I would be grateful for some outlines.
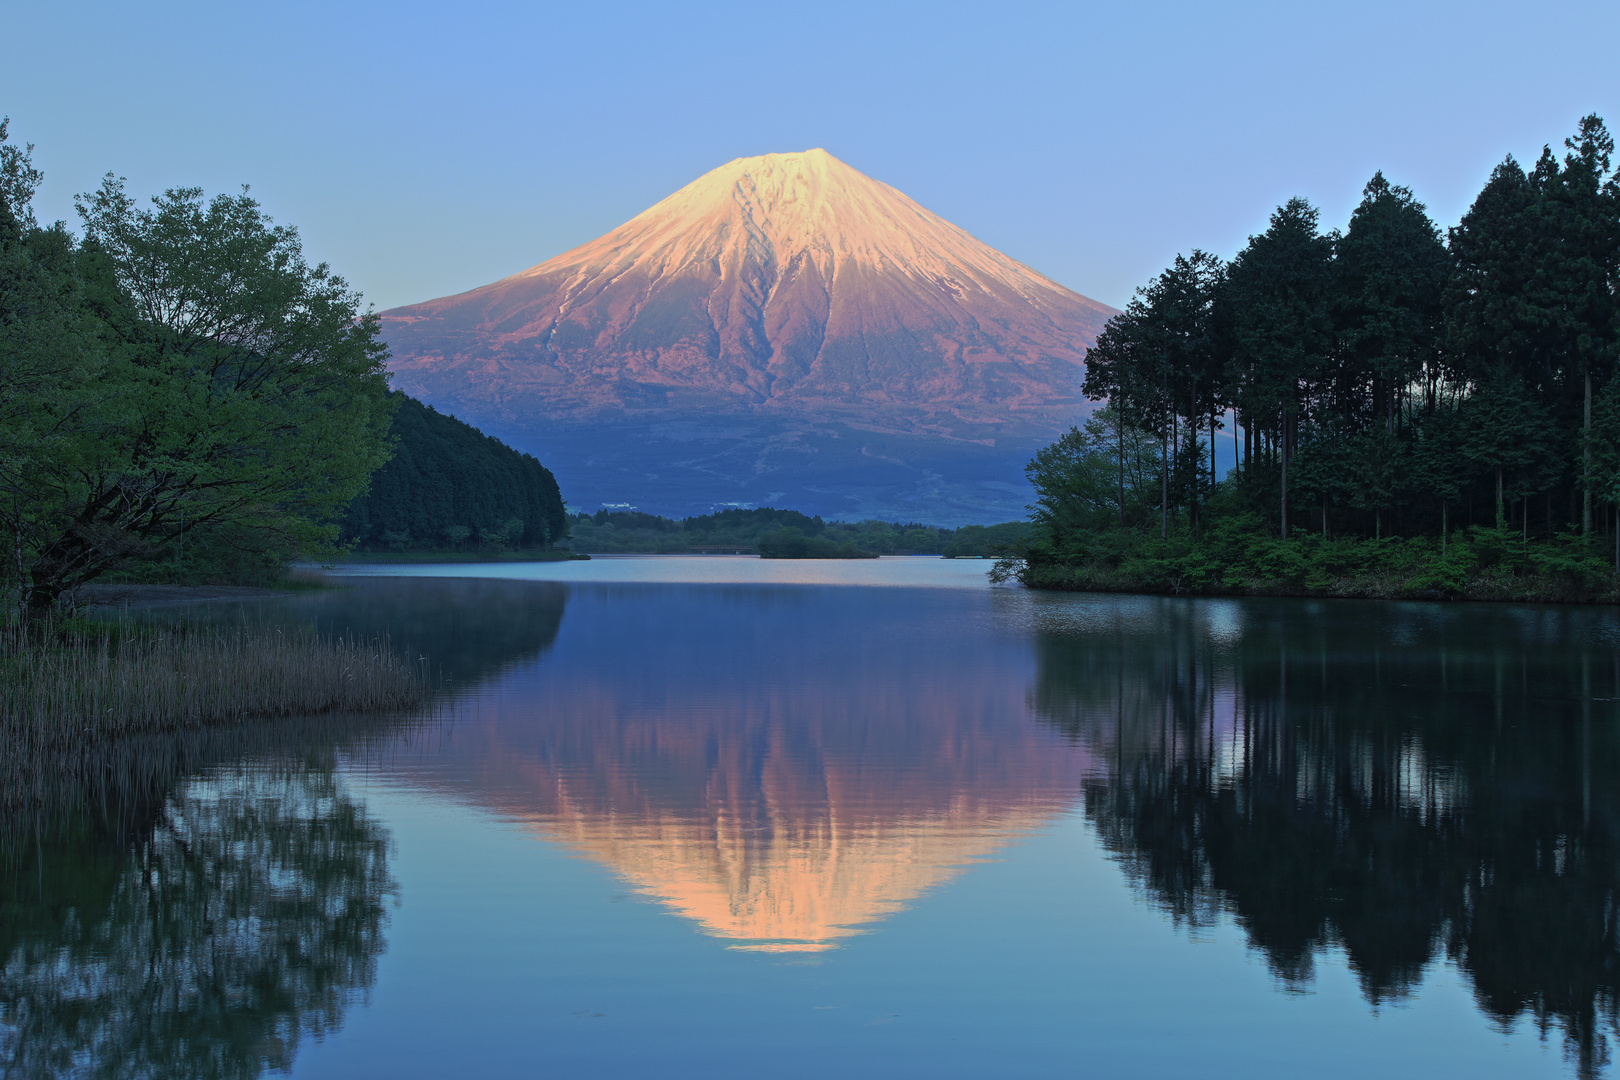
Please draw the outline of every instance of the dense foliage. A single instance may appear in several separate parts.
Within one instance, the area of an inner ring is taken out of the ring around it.
[[[738,508],[677,520],[639,512],[600,510],[595,515],[574,514],[570,549],[583,553],[757,553],[770,557],[866,557],[874,555],[933,554],[952,556],[984,556],[1022,541],[1028,527],[1018,522],[989,526],[966,526],[953,530],[915,524],[900,524],[877,521],[829,522],[791,510]]]
[[[396,392],[398,407],[393,420],[394,456],[373,476],[368,491],[351,505],[343,525],[343,537],[361,550],[495,550],[548,548],[567,537],[570,524],[554,476],[531,455],[517,451],[457,419]]]
[[[1620,379],[1613,377],[1620,348],[1620,182],[1612,168],[1613,140],[1597,116],[1587,116],[1560,158],[1547,148],[1529,171],[1510,158],[1498,166],[1468,212],[1445,238],[1410,191],[1375,174],[1344,231],[1322,232],[1311,205],[1292,198],[1229,263],[1202,251],[1179,257],[1110,322],[1087,358],[1086,394],[1109,406],[1031,461],[1037,535],[1017,572],[1030,584],[1130,583],[1122,567],[1133,559],[1178,561],[1191,551],[1213,568],[1207,575],[1182,564],[1175,575],[1193,587],[1234,588],[1312,579],[1325,591],[1377,591],[1364,573],[1353,586],[1326,563],[1283,575],[1220,539],[1275,540],[1295,563],[1349,540],[1406,539],[1402,566],[1419,547],[1434,553],[1396,592],[1470,593],[1492,559],[1455,573],[1454,532],[1469,529],[1466,550],[1496,549],[1502,536],[1517,533],[1531,577],[1552,564],[1589,595],[1611,537],[1620,569]],[[1231,468],[1217,467],[1214,435],[1231,425]],[[1393,558],[1381,547],[1354,556],[1363,569]],[[1319,541],[1291,551],[1307,533]]]
[[[25,149],[6,145],[0,123],[0,522],[7,539],[6,576],[31,613],[48,611],[64,592],[133,561],[202,550],[235,565],[282,565],[293,556],[325,550],[336,537],[336,518],[386,457],[390,406],[375,317],[361,310],[359,296],[325,266],[305,263],[295,229],[274,225],[247,193],[205,200],[198,189],[171,189],[141,209],[114,176],[77,202],[84,235],[36,224],[29,204],[40,179]]]

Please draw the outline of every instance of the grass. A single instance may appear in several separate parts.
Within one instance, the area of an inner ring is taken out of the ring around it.
[[[430,690],[425,670],[396,653],[386,639],[331,638],[261,627],[158,627],[121,623],[12,628],[0,633],[0,732],[12,749],[43,748],[90,743],[136,734],[178,731],[257,719],[337,712],[370,713],[405,710],[426,702]]]
[[[1119,530],[1100,530],[1076,538],[1059,551],[1032,545],[1022,556],[1001,559],[992,574],[998,581],[1013,578],[1036,589],[1193,595],[1485,600],[1514,602],[1613,603],[1620,601],[1620,581],[1611,564],[1612,541],[1567,534],[1525,542],[1517,531],[1475,526],[1454,532],[1445,546],[1437,538],[1331,539],[1305,532],[1285,542],[1267,535],[1252,521],[1238,519],[1220,523],[1196,540],[1183,535],[1167,539]]]

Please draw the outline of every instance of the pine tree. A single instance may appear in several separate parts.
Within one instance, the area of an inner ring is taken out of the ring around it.
[[[1339,336],[1337,396],[1332,411],[1360,424],[1378,424],[1393,436],[1408,388],[1421,381],[1432,385],[1443,311],[1442,300],[1450,263],[1438,229],[1408,188],[1391,185],[1379,171],[1365,187],[1362,202],[1353,213],[1346,233],[1336,244],[1334,264],[1335,319]]]
[[[1227,377],[1246,423],[1268,426],[1280,474],[1280,535],[1286,539],[1289,533],[1288,464],[1297,443],[1305,384],[1315,382],[1327,361],[1332,341],[1331,306],[1331,263],[1334,238],[1320,234],[1317,211],[1302,198],[1294,198],[1273,213],[1266,233],[1253,237],[1228,268],[1222,299],[1231,330],[1233,352]]]

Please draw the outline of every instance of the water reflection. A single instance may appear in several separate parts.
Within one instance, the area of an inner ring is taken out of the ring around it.
[[[575,590],[566,634],[542,669],[494,685],[410,777],[414,782],[497,811],[606,866],[637,891],[657,899],[733,949],[816,952],[861,932],[1075,803],[1085,761],[1059,738],[1027,720],[1022,698],[1028,658],[1015,640],[996,647],[962,622],[956,598],[920,592],[906,603],[849,591],[653,587]]]
[[[345,1008],[374,978],[389,893],[388,834],[344,789],[336,774],[336,748],[377,737],[379,723],[327,717],[322,721],[139,740],[41,762],[36,775],[55,775],[60,783],[8,783],[0,837],[0,1074],[19,1077],[76,1076],[246,1078],[289,1068],[300,1039],[340,1028]]]
[[[0,774],[0,1059],[16,1075],[250,1076],[288,1064],[299,1041],[334,1028],[373,980],[391,883],[385,830],[344,787],[362,784],[400,832],[405,891],[393,991],[366,1023],[304,1057],[337,1076],[356,1059],[432,1074],[418,1056],[477,1021],[495,1061],[539,1047],[582,1072],[609,1053],[608,1037],[574,1019],[635,987],[638,1012],[615,1008],[611,1051],[640,1042],[695,1072],[805,1044],[805,1074],[881,1068],[892,1053],[930,1056],[931,1073],[991,1075],[1018,1029],[1025,1075],[1051,1075],[1074,1061],[1076,1044],[1120,1074],[1230,1054],[1265,1070],[1363,1038],[1367,1013],[1227,979],[1152,918],[1109,918],[1118,878],[1070,844],[1077,815],[920,919],[894,916],[1077,806],[1145,901],[1191,928],[1236,922],[1287,990],[1305,990],[1344,959],[1373,1006],[1417,997],[1411,1016],[1476,1053],[1478,1020],[1443,1013],[1445,992],[1415,994],[1442,962],[1464,972],[1482,1012],[1505,1027],[1525,1016],[1562,1038],[1580,1075],[1601,1074],[1616,1036],[1615,882],[1620,869],[1620,618],[1572,609],[1055,597],[991,590],[400,580],[214,612],[389,635],[432,656],[464,695],[443,724],[323,721],[147,742]],[[937,1025],[911,1033],[804,1014],[806,988]],[[559,872],[558,847],[599,864],[679,918],[603,904],[598,874]],[[1381,1018],[1370,1050],[1339,1070],[1364,1075],[1369,1060],[1414,1070]],[[1201,1022],[1229,1042],[1142,1049],[1156,1030]],[[729,949],[816,954],[843,949],[814,971],[734,955]],[[422,959],[428,940],[446,946],[450,969]],[[1232,986],[1221,1013],[1196,988]],[[434,982],[455,969],[460,997]],[[1046,889],[1059,903],[1018,906]],[[1094,868],[1065,878],[1064,859]]]
[[[1505,1027],[1522,1014],[1563,1033],[1567,1053],[1580,1076],[1596,1076],[1606,1067],[1620,1016],[1620,943],[1616,939],[1616,885],[1620,875],[1620,665],[1612,615],[1559,609],[1187,602],[1166,600],[1079,600],[1038,606],[1037,675],[1030,699],[1037,713],[1107,764],[1086,782],[1086,813],[1143,893],[1181,922],[1197,927],[1229,912],[1288,987],[1308,985],[1317,956],[1342,949],[1371,1003],[1400,999],[1443,957],[1467,973],[1480,1008]]]

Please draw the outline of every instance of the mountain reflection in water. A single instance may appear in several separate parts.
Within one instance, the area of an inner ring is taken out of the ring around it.
[[[1037,605],[1035,712],[1106,766],[1085,782],[1085,813],[1143,893],[1181,924],[1199,927],[1229,913],[1287,987],[1309,984],[1316,956],[1341,948],[1370,1003],[1401,999],[1442,956],[1466,971],[1480,1009],[1504,1026],[1528,1011],[1542,1028],[1561,1027],[1571,1062],[1583,1078],[1603,1071],[1620,1014],[1620,947],[1617,943],[1616,886],[1620,879],[1620,658],[1612,615],[1571,609],[1088,599]]]
[[[486,695],[415,775],[416,781],[519,821],[589,857],[735,949],[808,953],[834,947],[1074,804],[1086,761],[1054,733],[1028,722],[1024,701],[1027,660],[1019,656],[1019,678],[1006,678],[1007,659],[955,625],[954,596],[920,593],[906,605],[845,590],[659,588],[614,594],[614,603],[572,603],[567,634],[543,672],[510,678]]]

